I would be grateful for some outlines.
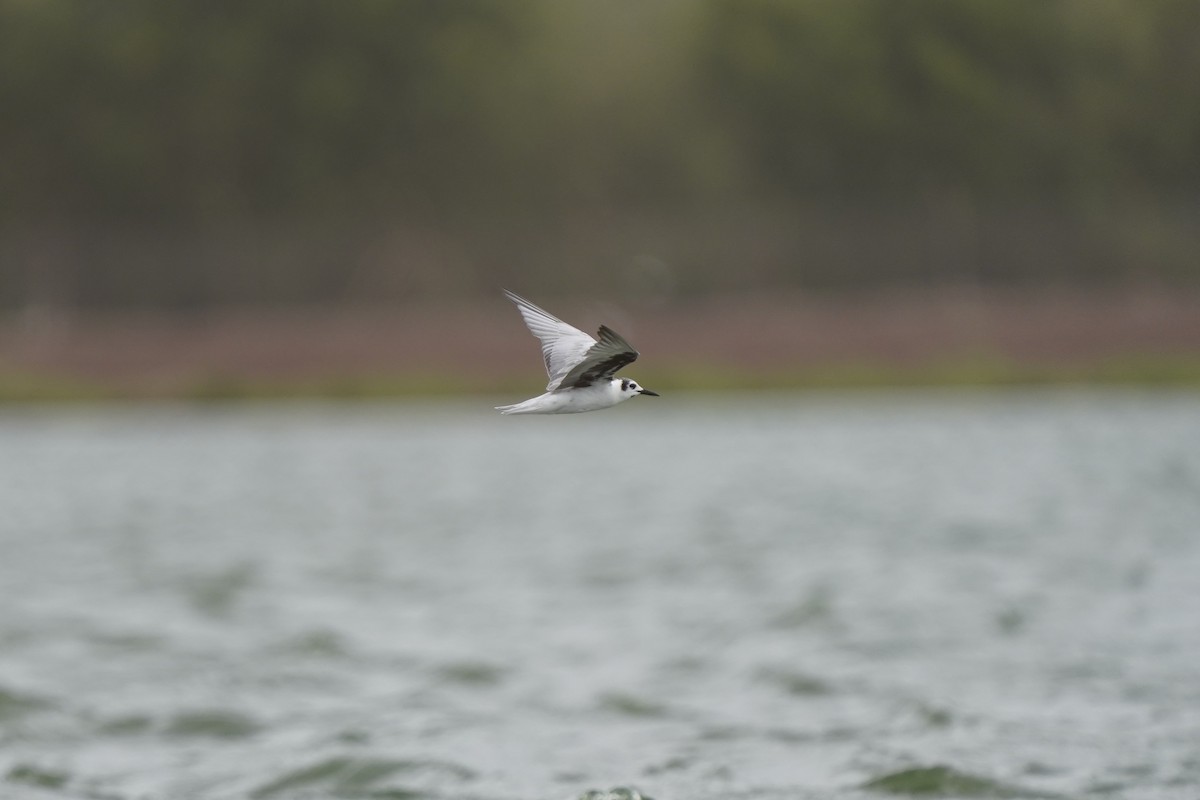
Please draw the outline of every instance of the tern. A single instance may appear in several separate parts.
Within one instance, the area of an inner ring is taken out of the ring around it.
[[[628,342],[607,326],[601,325],[598,332],[599,340],[566,323],[511,291],[505,290],[505,295],[517,305],[527,327],[541,343],[544,361],[549,380],[544,394],[516,404],[495,407],[503,414],[554,414],[587,412],[611,407],[638,395],[660,396],[655,392],[643,388],[633,379],[616,377],[616,372],[636,360],[639,354]]]

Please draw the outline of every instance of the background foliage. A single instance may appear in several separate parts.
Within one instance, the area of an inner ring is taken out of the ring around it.
[[[284,3],[0,0],[0,305],[197,308],[228,303],[386,302],[538,284],[562,291],[626,288],[677,293],[955,283],[1197,282],[1200,271],[1200,5],[1190,0],[1016,0],[1012,2],[845,0],[574,1],[429,0]]]

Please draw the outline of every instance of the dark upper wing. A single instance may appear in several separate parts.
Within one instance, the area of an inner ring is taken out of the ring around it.
[[[618,334],[603,324],[598,331],[599,340],[586,353],[581,361],[572,368],[563,378],[560,384],[561,388],[571,387],[577,388],[589,385],[599,380],[609,379],[618,371],[638,358],[638,352]]]

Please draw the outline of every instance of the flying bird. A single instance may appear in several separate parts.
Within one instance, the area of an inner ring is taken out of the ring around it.
[[[511,291],[505,290],[505,295],[516,304],[528,328],[541,343],[544,361],[549,380],[544,394],[516,404],[495,407],[504,414],[554,414],[587,412],[611,407],[638,395],[660,396],[655,392],[643,388],[633,379],[616,377],[616,372],[638,359],[638,352],[616,332],[604,325],[599,326],[598,340],[566,323]]]

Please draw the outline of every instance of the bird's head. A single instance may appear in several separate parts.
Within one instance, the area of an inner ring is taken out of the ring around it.
[[[641,386],[634,380],[626,378],[620,379],[620,390],[623,396],[630,397],[637,395],[660,396],[657,392],[652,391]]]

